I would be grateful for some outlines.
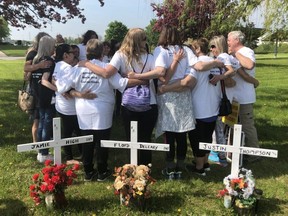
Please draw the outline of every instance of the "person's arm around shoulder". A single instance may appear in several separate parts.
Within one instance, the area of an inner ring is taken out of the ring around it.
[[[220,68],[224,67],[224,62],[223,64],[220,60],[216,59],[211,61],[206,62],[200,61],[193,65],[193,68],[198,71],[206,71],[211,69],[214,68],[220,67]]]
[[[244,68],[239,68],[237,71],[237,72],[241,77],[243,79],[247,82],[253,84],[256,89],[259,85],[260,84],[258,80],[255,78],[251,76],[246,72],[244,72],[246,71],[242,69]]]
[[[235,56],[238,60],[243,68],[250,70],[252,70],[255,66],[255,62],[251,59],[250,58],[243,55],[239,52],[237,52],[236,51]]]
[[[163,94],[167,92],[180,92],[185,91],[191,89],[193,89],[197,82],[197,81],[194,77],[190,75],[186,75],[183,79],[179,80],[176,81],[172,83],[167,85],[163,85],[159,86],[158,91],[159,89],[159,94]]]
[[[103,68],[99,66],[94,64],[87,60],[83,60],[78,63],[79,68],[80,67],[86,67],[91,71],[97,75],[98,75],[104,78],[109,78],[115,74],[117,73],[117,69],[113,66],[109,64],[107,64],[106,68]]]

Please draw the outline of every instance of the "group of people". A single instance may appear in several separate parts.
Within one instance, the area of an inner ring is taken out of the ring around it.
[[[138,142],[151,142],[154,130],[156,137],[163,135],[165,141],[170,147],[170,151],[166,155],[166,164],[161,174],[170,179],[180,179],[184,169],[204,176],[210,168],[208,160],[209,152],[199,149],[199,142],[212,142],[212,133],[216,131],[216,138],[221,136],[221,122],[218,117],[221,95],[220,80],[225,84],[229,100],[236,99],[240,105],[239,120],[243,127],[246,137],[246,145],[252,147],[258,147],[258,139],[253,117],[253,104],[256,100],[255,89],[259,84],[255,77],[255,58],[253,50],[244,46],[244,34],[239,31],[229,32],[227,43],[224,36],[215,36],[209,41],[204,38],[197,39],[184,44],[177,29],[169,26],[164,26],[159,36],[158,45],[151,55],[147,48],[146,35],[144,30],[140,28],[131,28],[115,53],[109,54],[109,43],[99,41],[97,33],[89,29],[84,35],[82,43],[77,46],[68,45],[64,41],[58,42],[46,33],[38,33],[35,44],[27,55],[24,69],[26,77],[30,77],[30,87],[36,99],[36,105],[33,114],[34,122],[32,128],[33,141],[44,141],[52,138],[52,120],[56,113],[61,117],[63,125],[63,138],[70,137],[74,135],[93,135],[93,142],[79,146],[85,173],[84,180],[89,181],[96,179],[101,182],[112,174],[108,167],[108,149],[100,147],[100,140],[109,140],[112,125],[115,102],[115,89],[123,94],[121,112],[127,140],[130,140],[130,121],[138,121]],[[152,152],[147,150],[138,150],[138,164],[148,164],[152,162]],[[75,159],[71,146],[64,146],[64,152],[68,163],[80,163]],[[185,165],[187,150],[187,133],[193,151],[194,161]],[[48,148],[39,151],[37,158],[41,163],[51,158]],[[94,149],[96,154],[97,170],[93,165]]]

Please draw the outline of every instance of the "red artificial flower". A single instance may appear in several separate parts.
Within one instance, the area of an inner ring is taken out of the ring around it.
[[[44,193],[48,190],[47,185],[46,184],[42,184],[40,187],[41,192]]]
[[[38,196],[37,192],[30,192],[30,197],[34,197]]]
[[[60,182],[60,177],[58,176],[53,176],[51,179],[52,182],[57,184],[58,183]]]
[[[45,174],[50,174],[53,170],[53,168],[51,167],[46,167],[42,169],[42,173]]]
[[[45,166],[50,166],[52,162],[52,160],[47,160],[44,162]]]
[[[38,174],[34,174],[32,178],[34,181],[37,181],[39,177],[39,174],[37,173]]]
[[[52,184],[49,184],[48,187],[48,191],[52,192],[55,188],[56,187]]]
[[[73,175],[73,171],[72,170],[68,170],[66,173],[67,176],[72,177]]]
[[[224,189],[219,191],[218,196],[221,197],[222,197],[228,194],[228,190],[226,188]]]
[[[79,170],[80,167],[79,164],[74,164],[73,168],[71,169],[74,170]]]
[[[37,188],[36,187],[35,185],[30,185],[29,189],[31,190],[29,191],[33,191]]]
[[[51,179],[50,181],[50,177],[49,174],[45,174],[43,177],[43,179],[46,183],[50,183]]]

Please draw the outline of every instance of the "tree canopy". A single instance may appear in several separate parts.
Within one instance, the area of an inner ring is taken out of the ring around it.
[[[0,18],[0,43],[2,40],[2,38],[4,38],[10,35],[10,31],[8,27],[8,23],[1,17]]]
[[[108,27],[105,32],[105,40],[108,41],[114,40],[120,42],[122,42],[125,36],[128,31],[128,27],[121,22],[115,21],[108,23]]]
[[[80,0],[47,0],[43,1],[33,0],[0,0],[0,13],[3,18],[12,26],[16,27],[25,28],[28,24],[36,28],[46,27],[47,23],[51,21],[56,21],[62,23],[66,23],[70,19],[78,17],[84,23],[86,19],[83,13],[84,9],[79,8],[79,4]],[[103,7],[105,1],[98,0]]]

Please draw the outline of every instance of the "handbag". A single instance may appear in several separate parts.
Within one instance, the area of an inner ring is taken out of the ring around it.
[[[23,85],[22,90],[18,90],[18,105],[22,111],[24,111],[26,113],[32,112],[30,111],[34,109],[34,97],[31,95],[30,88],[25,89],[25,79]]]
[[[122,99],[122,105],[126,108],[131,111],[138,112],[142,112],[147,111],[151,109],[150,102],[150,90],[149,85],[140,85],[129,88],[128,88],[123,92]],[[144,65],[141,71],[141,73],[142,73],[146,65],[148,57],[148,54],[147,56]],[[135,71],[132,65],[133,72],[134,71],[135,73]]]
[[[220,80],[222,94],[222,98],[220,102],[219,108],[219,112],[218,116],[226,116],[232,113],[232,106],[228,98],[227,97],[225,89],[225,85],[224,80]],[[221,73],[221,67],[220,69],[220,75]]]

